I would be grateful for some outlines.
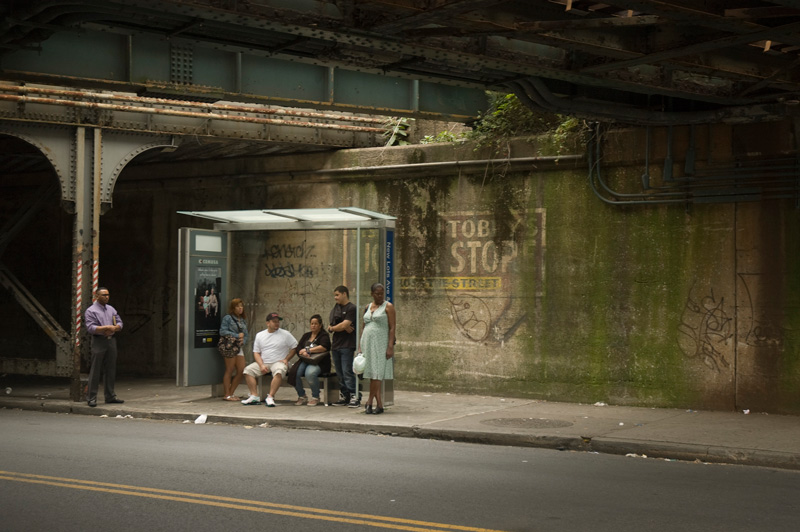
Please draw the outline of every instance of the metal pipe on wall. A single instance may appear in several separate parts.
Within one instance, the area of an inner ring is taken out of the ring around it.
[[[588,116],[594,119],[600,118],[623,123],[643,126],[652,125],[685,125],[692,124],[749,122],[760,120],[785,118],[788,109],[785,105],[769,104],[760,104],[748,106],[732,106],[710,111],[680,112],[661,112],[644,110],[606,103],[601,107],[594,102],[577,100],[559,97],[552,93],[545,83],[539,78],[532,77],[505,84],[525,105],[532,109],[541,109],[558,114],[564,114],[574,116]]]
[[[800,190],[795,180],[800,168],[786,175],[786,179],[756,180],[752,183],[739,183],[740,176],[718,176],[711,179],[694,178],[677,180],[675,187],[658,187],[655,192],[632,193],[621,193],[609,187],[603,178],[600,166],[600,126],[596,123],[594,132],[587,143],[588,179],[590,187],[596,196],[604,202],[613,205],[672,204],[685,204],[719,202],[751,201],[766,199],[791,199],[797,197]],[[743,188],[720,189],[719,186],[748,185]],[[779,185],[772,187],[764,188],[765,185]]]

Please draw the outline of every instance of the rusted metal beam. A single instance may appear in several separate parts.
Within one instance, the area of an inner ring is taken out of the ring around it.
[[[104,103],[100,102],[91,102],[28,96],[21,96],[5,94],[0,94],[0,101],[11,101],[19,103],[37,103],[81,108],[131,112],[158,115],[198,118],[205,120],[217,120],[260,124],[281,125],[319,129],[334,129],[347,131],[373,133],[383,133],[383,128],[338,124],[318,123],[302,121],[291,121],[251,116],[243,116],[213,112],[203,113],[190,111]]]
[[[454,16],[480,9],[485,9],[505,2],[507,0],[459,0],[427,9],[423,9],[415,5],[409,7],[414,13],[408,16],[374,25],[370,30],[388,33],[396,33],[400,31],[446,20]],[[403,5],[396,2],[383,2],[394,6]],[[378,4],[382,2],[374,2]]]
[[[57,351],[56,365],[60,367],[69,367],[68,360],[71,352],[70,343],[70,335],[62,328],[58,322],[24,286],[5,264],[0,263],[0,284],[9,291],[23,308],[55,344]]]
[[[71,377],[70,368],[58,365],[55,360],[45,360],[28,358],[12,357],[4,357],[0,359],[0,372],[4,373],[23,375],[53,376],[62,377]]]
[[[230,111],[238,113],[247,113],[296,117],[313,118],[341,122],[349,122],[375,124],[382,124],[386,119],[369,116],[359,116],[351,114],[338,114],[310,111],[291,108],[239,105],[224,104],[220,103],[196,102],[188,100],[182,100],[178,102],[174,99],[139,96],[109,92],[83,91],[28,86],[19,84],[0,84],[0,91],[25,94],[39,94],[91,100],[132,102],[130,103],[199,108],[213,112]]]
[[[575,30],[629,27],[638,26],[650,26],[660,24],[667,24],[671,21],[657,15],[640,15],[642,16],[624,17],[594,18],[590,19],[561,20],[549,21],[522,22],[515,24],[515,29],[521,32],[543,32],[561,30]]]
[[[744,19],[775,18],[790,16],[798,16],[800,13],[797,9],[783,6],[769,6],[767,7],[747,8],[725,9],[724,14],[726,17],[730,17]]]
[[[87,146],[87,127],[76,127],[74,133],[74,162],[70,176],[75,190],[73,236],[73,273],[72,277],[73,313],[71,341],[72,348],[70,397],[74,401],[80,400],[81,396],[80,384],[81,334],[85,309],[91,304],[88,279],[91,266],[90,255],[93,237],[92,232],[92,221],[93,189],[92,182],[93,164],[100,162],[86,156],[91,146]]]
[[[773,37],[779,37],[800,30],[800,21],[743,35],[736,35],[675,48],[650,54],[646,54],[634,59],[612,62],[583,68],[580,72],[589,73],[605,72],[643,64],[652,64],[662,61],[742,44],[747,44]]]

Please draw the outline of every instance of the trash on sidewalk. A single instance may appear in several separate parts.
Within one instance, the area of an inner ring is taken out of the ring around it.
[[[607,404],[603,402],[595,402],[593,406],[601,407],[603,406],[607,406]]]
[[[207,417],[207,415],[206,414],[202,414],[195,419],[194,423],[197,424],[202,424],[206,423]]]

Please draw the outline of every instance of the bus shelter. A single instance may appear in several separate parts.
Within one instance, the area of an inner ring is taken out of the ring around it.
[[[217,349],[221,319],[228,311],[229,302],[235,297],[244,300],[250,337],[244,346],[247,362],[252,361],[252,341],[256,333],[266,328],[265,317],[269,312],[277,312],[284,318],[282,326],[298,338],[306,331],[311,317],[318,313],[325,324],[334,305],[333,290],[340,285],[346,286],[360,316],[371,299],[370,286],[378,281],[385,286],[387,300],[393,302],[394,289],[395,217],[354,207],[330,208],[221,211],[177,211],[181,214],[214,221],[213,229],[179,228],[177,359],[177,386],[212,385],[212,395],[220,395],[224,364]],[[356,335],[360,334],[360,320],[356,320]]]

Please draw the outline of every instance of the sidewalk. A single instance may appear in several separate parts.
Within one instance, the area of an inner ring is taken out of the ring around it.
[[[0,377],[0,407],[63,413],[193,421],[202,414],[207,415],[207,423],[224,423],[256,426],[356,432],[500,445],[521,446],[686,460],[762,466],[800,470],[800,417],[736,412],[720,412],[560,403],[533,400],[395,390],[395,404],[382,415],[366,415],[363,410],[320,405],[315,407],[293,406],[296,395],[293,389],[282,388],[277,396],[278,407],[248,406],[211,397],[211,386],[177,387],[172,379],[123,380],[117,383],[117,395],[126,402],[121,405],[103,405],[101,396],[96,408],[69,400],[68,380]],[[243,385],[237,392],[247,395]]]

